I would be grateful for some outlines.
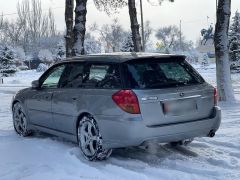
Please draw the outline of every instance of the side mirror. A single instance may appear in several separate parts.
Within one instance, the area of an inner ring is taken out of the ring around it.
[[[32,81],[32,88],[34,89],[38,89],[40,85],[39,82],[39,80],[34,80],[36,81]]]

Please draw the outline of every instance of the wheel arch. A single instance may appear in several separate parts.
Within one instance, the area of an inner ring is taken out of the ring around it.
[[[17,103],[22,103],[18,100],[13,100],[12,104],[11,105],[11,110],[13,110],[13,106]]]

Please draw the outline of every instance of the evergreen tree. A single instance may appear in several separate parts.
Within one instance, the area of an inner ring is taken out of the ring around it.
[[[85,42],[84,46],[86,54],[94,54],[101,53],[101,43],[94,38],[94,36],[91,36],[90,33],[87,33],[86,35]]]
[[[233,63],[234,62],[240,61],[240,13],[237,11],[235,14],[234,18],[233,16],[233,21],[230,27],[229,38],[229,51],[230,59]]]
[[[132,34],[129,34],[123,44],[121,50],[123,52],[133,52],[134,50],[134,45],[132,39]]]
[[[15,73],[17,70],[15,65],[14,64],[15,62],[14,61],[15,59],[14,52],[10,47],[6,46],[2,46],[1,48],[0,46],[0,74],[2,74],[4,76],[8,76]]]

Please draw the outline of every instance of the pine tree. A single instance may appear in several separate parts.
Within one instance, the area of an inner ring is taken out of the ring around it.
[[[99,41],[94,38],[94,36],[91,36],[90,33],[87,33],[86,35],[85,42],[84,46],[86,54],[94,54],[101,53],[101,43]]]
[[[7,46],[2,46],[4,47],[0,47],[0,74],[2,74],[4,76],[8,76],[15,73],[17,70],[15,64],[14,66],[14,61],[15,57],[14,56],[14,52],[11,48]]]
[[[132,36],[133,35],[129,34],[126,39],[121,48],[121,51],[124,52],[133,52],[134,50],[134,45],[132,40]]]
[[[230,59],[232,62],[236,62],[240,61],[240,13],[237,11],[235,14],[234,18],[233,16],[233,21],[230,27],[229,38],[229,51]]]

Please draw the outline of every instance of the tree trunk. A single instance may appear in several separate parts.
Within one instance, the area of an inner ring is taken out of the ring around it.
[[[215,35],[214,39],[215,49],[216,59],[217,83],[219,99],[221,101],[233,101],[234,99],[234,95],[232,86],[230,69],[229,60],[229,51],[228,34],[229,24],[231,12],[231,0],[219,0],[218,2],[217,17],[217,21],[215,29]]]
[[[137,16],[136,8],[135,4],[135,0],[128,0],[128,4],[130,20],[131,25],[132,37],[133,42],[134,46],[134,50],[135,52],[139,52],[142,51],[141,42],[141,37],[139,31],[139,27],[140,27],[138,23]]]
[[[74,37],[74,41],[72,53],[73,56],[76,56],[85,54],[84,48],[84,44],[86,28],[86,23],[87,5],[87,0],[76,0],[75,18],[75,25],[73,31]]]
[[[71,53],[73,46],[73,14],[74,4],[74,0],[65,0],[65,15],[66,31],[65,41],[66,43],[66,57],[71,57]]]

